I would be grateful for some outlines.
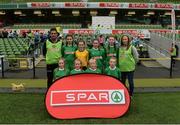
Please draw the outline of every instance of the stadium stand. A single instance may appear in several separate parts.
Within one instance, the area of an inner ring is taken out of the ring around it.
[[[24,38],[0,38],[0,55],[4,55],[8,57],[23,57],[26,53],[28,49],[28,44],[26,43]]]
[[[144,25],[142,24],[138,25],[140,24],[134,25],[130,24],[130,25],[125,24],[127,25],[120,24],[116,24],[115,28],[118,29],[165,29],[165,28],[161,26],[163,25]]]
[[[43,29],[49,29],[53,27],[59,27],[59,26],[63,29],[76,29],[81,28],[81,24],[16,24],[14,25],[10,28],[17,29],[38,29],[36,28]]]

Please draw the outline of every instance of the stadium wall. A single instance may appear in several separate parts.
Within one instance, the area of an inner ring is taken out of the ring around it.
[[[148,50],[150,58],[157,58],[159,59],[155,60],[163,66],[169,69],[170,67],[170,58],[168,59],[164,59],[163,61],[163,58],[167,58],[168,57],[156,50],[152,47],[148,45]]]

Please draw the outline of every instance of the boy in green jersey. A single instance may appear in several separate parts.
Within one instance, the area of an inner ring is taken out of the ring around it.
[[[83,73],[83,70],[80,68],[82,68],[82,64],[81,60],[77,59],[74,61],[74,69],[69,73],[72,74],[76,74]]]
[[[111,57],[109,61],[109,65],[105,70],[105,74],[108,75],[113,76],[119,79],[121,79],[121,73],[119,68],[117,66],[116,68],[117,60],[115,57]]]
[[[117,52],[118,48],[117,50],[115,39],[114,36],[109,36],[109,40],[107,44],[106,46],[105,44],[106,55],[105,64],[107,68],[109,66],[109,62],[111,57],[116,57],[117,59]]]

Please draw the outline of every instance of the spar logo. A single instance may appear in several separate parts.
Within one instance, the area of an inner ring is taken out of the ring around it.
[[[129,109],[130,105],[130,96],[127,88],[119,80],[113,77],[105,75],[97,74],[77,74],[75,75],[67,76],[59,79],[55,81],[54,82],[48,90],[46,94],[45,104],[48,112],[52,117],[59,119],[66,119],[87,118],[115,118],[123,116]]]
[[[117,103],[122,101],[124,96],[123,96],[121,92],[117,91],[114,91],[111,95],[111,97],[112,101]],[[124,103],[125,103],[125,102],[124,101]]]
[[[105,104],[109,105],[110,104],[125,104],[124,90],[68,90],[64,91],[51,91],[50,104],[52,106],[56,106],[73,105],[84,105]]]

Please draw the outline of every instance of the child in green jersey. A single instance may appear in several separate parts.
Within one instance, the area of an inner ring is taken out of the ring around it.
[[[54,80],[55,80],[61,77],[69,75],[69,70],[65,68],[65,59],[63,58],[62,57],[59,61],[59,65],[58,63],[59,67],[54,70]]]
[[[72,74],[76,74],[83,73],[83,70],[81,69],[82,67],[82,63],[80,59],[76,59],[74,62],[74,69],[69,73]]]
[[[106,55],[106,57],[105,62],[107,68],[109,66],[109,62],[111,57],[116,57],[117,59],[117,49],[115,41],[115,37],[111,35],[110,37],[109,35],[109,40],[107,44],[106,46],[105,44]]]
[[[89,68],[84,72],[89,73],[101,73],[101,70],[97,68],[97,66],[96,59],[92,58],[89,60]]]
[[[115,57],[111,57],[109,61],[109,65],[105,70],[105,74],[108,75],[113,76],[119,79],[121,79],[121,73],[119,68],[117,66],[116,68],[117,60]]]
[[[89,54],[90,58],[92,58],[96,59],[97,64],[97,68],[101,70],[103,69],[103,65],[104,53],[104,49],[102,48],[100,48],[100,44],[98,40],[94,39],[96,40],[93,40],[93,47],[89,50]]]
[[[75,52],[77,48],[73,43],[73,36],[71,35],[67,35],[66,38],[66,42],[62,49],[62,54],[65,59],[66,63],[66,67],[71,70],[73,69],[73,64],[75,57]]]

